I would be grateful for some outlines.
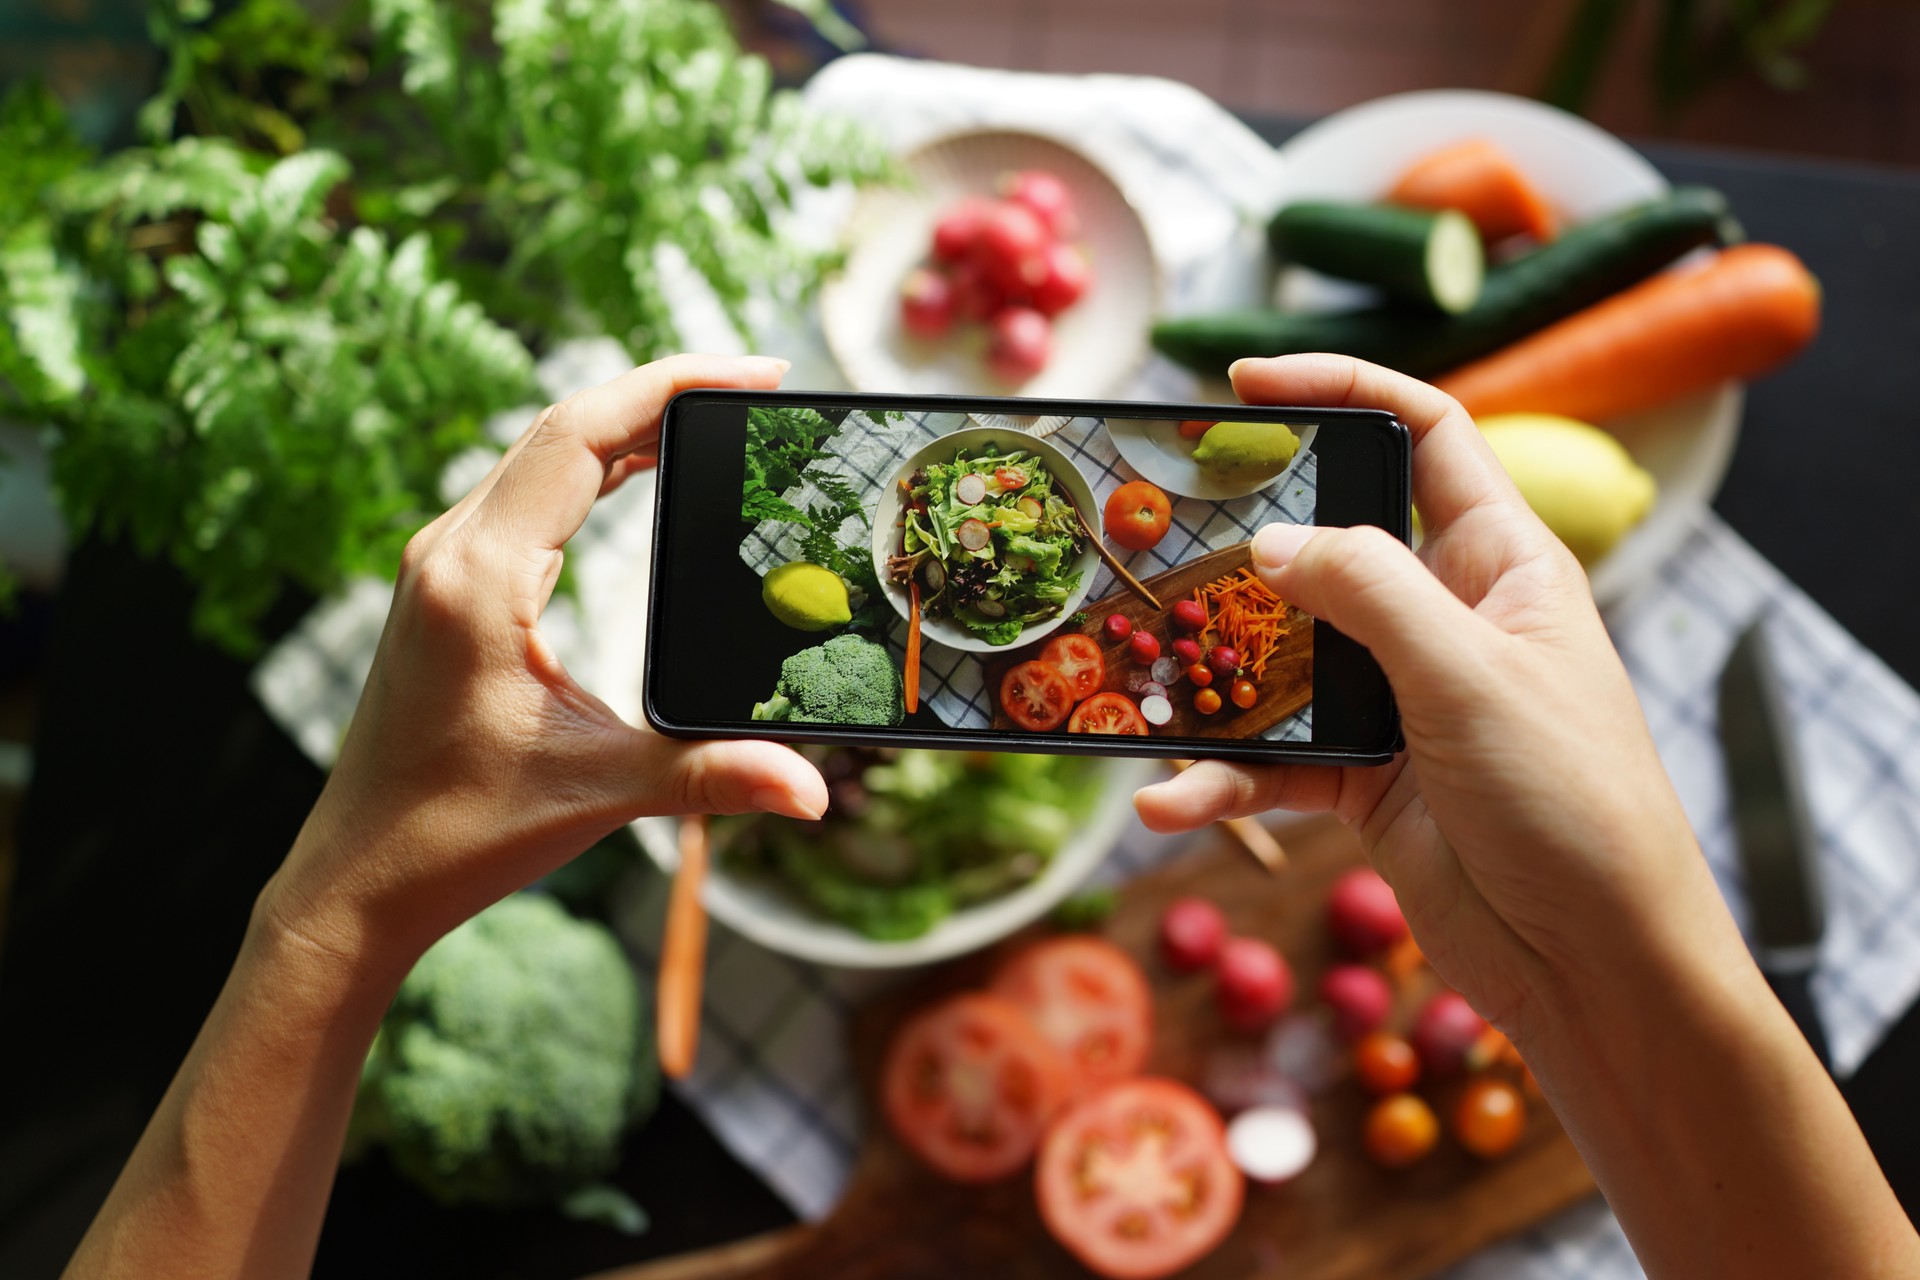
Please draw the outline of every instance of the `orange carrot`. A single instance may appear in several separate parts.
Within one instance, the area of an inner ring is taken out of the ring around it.
[[[904,705],[907,712],[916,712],[918,708],[921,658],[921,628],[922,624],[920,591],[918,579],[914,578],[909,580],[910,598],[909,625],[904,667]]]
[[[1436,381],[1475,417],[1505,412],[1557,413],[1594,423],[1637,412],[1711,387],[1726,379],[1755,377],[1780,365],[1813,339],[1820,317],[1819,283],[1793,254],[1774,245],[1747,244],[1724,250],[1705,266],[1660,274]]]
[[[1242,667],[1255,679],[1262,676],[1281,638],[1289,634],[1287,607],[1247,567],[1195,590],[1194,597],[1208,612],[1208,622],[1199,634],[1203,648],[1211,647],[1216,640],[1240,652]]]
[[[1428,154],[1405,171],[1387,196],[1389,202],[1427,209],[1458,209],[1474,223],[1488,244],[1514,234],[1525,233],[1544,243],[1557,233],[1557,220],[1549,204],[1505,153],[1486,138],[1473,138]]]

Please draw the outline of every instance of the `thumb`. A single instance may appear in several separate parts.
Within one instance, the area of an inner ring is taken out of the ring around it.
[[[632,730],[629,753],[621,766],[630,811],[643,815],[680,814],[725,814],[762,811],[808,821],[821,817],[828,805],[826,785],[814,765],[791,748],[763,741],[682,742],[643,730]]]
[[[1274,523],[1261,529],[1253,541],[1253,568],[1262,581],[1281,598],[1328,623],[1370,651],[1402,699],[1460,684],[1488,624],[1437,579],[1407,546],[1378,527],[1324,528]]]

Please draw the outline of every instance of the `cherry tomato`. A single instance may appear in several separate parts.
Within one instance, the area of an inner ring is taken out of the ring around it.
[[[956,315],[956,301],[952,282],[942,273],[926,268],[919,268],[909,274],[902,285],[901,306],[902,323],[909,333],[924,339],[939,338],[951,329]]]
[[[1236,679],[1230,690],[1230,699],[1238,707],[1244,709],[1252,707],[1256,703],[1258,696],[1258,689],[1251,681],[1244,679]]]
[[[1239,1216],[1245,1193],[1244,1177],[1230,1159],[1219,1114],[1191,1088],[1171,1080],[1144,1077],[1111,1086],[1066,1112],[1047,1134],[1036,1165],[1039,1210],[1051,1234],[1093,1272],[1120,1280],[1154,1280],[1186,1267],[1211,1252],[1232,1229]]]
[[[1420,1079],[1419,1057],[1410,1043],[1402,1037],[1385,1032],[1374,1032],[1361,1039],[1354,1049],[1354,1069],[1361,1085],[1369,1092],[1379,1095],[1398,1093],[1411,1088]]]
[[[1025,296],[1043,281],[1047,272],[1045,253],[1050,237],[1044,225],[1032,210],[1019,203],[1004,200],[993,203],[983,216],[975,256],[995,283],[1011,294]]]
[[[989,321],[990,334],[987,361],[995,376],[1008,383],[1024,382],[1042,370],[1051,355],[1051,327],[1045,316],[1030,308],[1015,306],[998,310]]]
[[[1291,1007],[1295,993],[1295,979],[1286,961],[1272,945],[1261,939],[1238,937],[1228,939],[1221,947],[1216,966],[1218,1003],[1222,1014],[1231,1025],[1243,1030],[1255,1030],[1270,1023]]]
[[[1124,614],[1115,613],[1108,616],[1103,623],[1103,629],[1109,641],[1116,643],[1124,642],[1133,634],[1134,628],[1132,621]]]
[[[1183,420],[1178,427],[1178,432],[1182,438],[1195,441],[1199,440],[1216,424],[1212,420]]]
[[[1066,720],[1073,705],[1072,686],[1059,669],[1043,661],[1027,661],[1014,666],[1003,677],[1000,688],[1002,710],[1021,728],[1031,731],[1053,730]]]
[[[1158,638],[1146,631],[1134,631],[1128,641],[1129,655],[1134,661],[1143,665],[1151,664],[1160,657],[1161,650]]]
[[[1039,660],[1055,667],[1067,678],[1075,702],[1084,699],[1099,691],[1105,679],[1105,665],[1098,642],[1081,633],[1055,636],[1042,649]]]
[[[1004,490],[1016,490],[1025,486],[1028,481],[1028,475],[1018,467],[1002,467],[996,468],[993,474],[996,480]]]
[[[1065,182],[1056,175],[1046,170],[1022,170],[1003,175],[1000,184],[1001,195],[1025,206],[1041,219],[1051,235],[1058,239],[1070,239],[1079,232],[1071,195]]]
[[[1031,1156],[1064,1097],[1065,1066],[1059,1054],[1019,1008],[994,995],[963,994],[933,1006],[910,1021],[894,1037],[885,1060],[881,1090],[884,1112],[906,1146],[937,1172],[960,1182],[986,1181],[1012,1173]]]
[[[1195,693],[1193,703],[1196,710],[1203,715],[1213,715],[1221,709],[1222,701],[1218,692],[1209,688],[1201,688]]]
[[[1190,971],[1206,968],[1215,962],[1228,934],[1226,918],[1215,904],[1203,898],[1185,897],[1170,903],[1161,917],[1159,929],[1160,952],[1169,966],[1177,970]]]
[[[1404,1168],[1422,1159],[1433,1149],[1439,1134],[1438,1121],[1427,1103],[1413,1094],[1400,1093],[1383,1099],[1374,1105],[1365,1120],[1364,1143],[1369,1155],[1377,1162],[1389,1168]]]
[[[1469,1083],[1452,1112],[1452,1133],[1464,1148],[1481,1158],[1493,1159],[1507,1154],[1520,1140],[1526,1128],[1526,1106],[1519,1091],[1503,1080],[1482,1078]]]
[[[1145,736],[1149,735],[1149,725],[1132,699],[1118,692],[1097,693],[1083,702],[1073,712],[1068,728],[1070,732]]]
[[[1085,255],[1075,246],[1056,242],[1044,251],[1045,274],[1032,289],[1031,300],[1036,309],[1051,317],[1057,315],[1080,300],[1087,293],[1092,281],[1092,272]]]
[[[1208,623],[1208,613],[1204,605],[1191,598],[1183,598],[1173,605],[1171,611],[1171,621],[1176,628],[1184,632],[1195,633],[1204,629]]]
[[[1213,672],[1203,662],[1195,661],[1186,668],[1185,675],[1196,687],[1204,689],[1213,682]]]
[[[985,214],[993,202],[982,196],[970,196],[961,200],[940,217],[934,228],[932,247],[935,258],[943,262],[955,262],[969,255],[978,242]]]
[[[1146,1063],[1152,1036],[1152,999],[1149,986],[1138,965],[1123,951],[1103,939],[1082,935],[1049,939],[1024,948],[1001,966],[990,984],[990,991],[1024,1011],[1036,1029],[1064,1056],[1069,1097],[1083,1096],[1099,1086],[1136,1075]]]
[[[960,319],[975,322],[985,321],[1007,305],[1007,297],[1004,291],[989,278],[983,266],[975,259],[968,257],[956,262],[951,269],[951,276],[956,314]]]
[[[1109,498],[1104,509],[1106,532],[1118,545],[1133,551],[1147,550],[1158,544],[1169,529],[1171,514],[1169,500],[1164,492],[1150,482],[1138,480],[1121,485]]]

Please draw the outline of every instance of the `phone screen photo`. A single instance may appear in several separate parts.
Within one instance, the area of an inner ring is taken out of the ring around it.
[[[1404,427],[1380,411],[695,390],[675,398],[663,418],[645,686],[648,717],[662,731],[679,735],[1089,753],[1371,762],[1388,759],[1399,741],[1391,695],[1377,666],[1362,647],[1273,594],[1251,571],[1251,538],[1265,524],[1378,525],[1404,540],[1409,536],[1410,441]]]

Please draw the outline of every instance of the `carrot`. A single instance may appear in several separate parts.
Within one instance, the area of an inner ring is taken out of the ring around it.
[[[904,706],[909,713],[918,710],[921,657],[921,628],[922,624],[920,590],[918,579],[909,580],[910,602],[909,624],[904,667]]]
[[[1507,155],[1488,139],[1473,138],[1428,154],[1404,172],[1386,197],[1389,202],[1427,209],[1459,209],[1477,226],[1484,241],[1491,243],[1521,232],[1543,242],[1554,238],[1558,222],[1550,205]]]
[[[1812,340],[1820,319],[1819,283],[1791,252],[1775,246],[1748,243],[1722,251],[1705,267],[1664,272],[1436,381],[1475,417],[1505,412],[1557,413],[1594,423],[1637,412],[1711,387],[1729,378],[1752,378],[1781,364]]]
[[[1247,567],[1194,590],[1194,599],[1208,610],[1208,622],[1199,634],[1203,647],[1211,647],[1216,639],[1239,652],[1243,669],[1254,678],[1262,676],[1281,638],[1290,633],[1287,608]]]

